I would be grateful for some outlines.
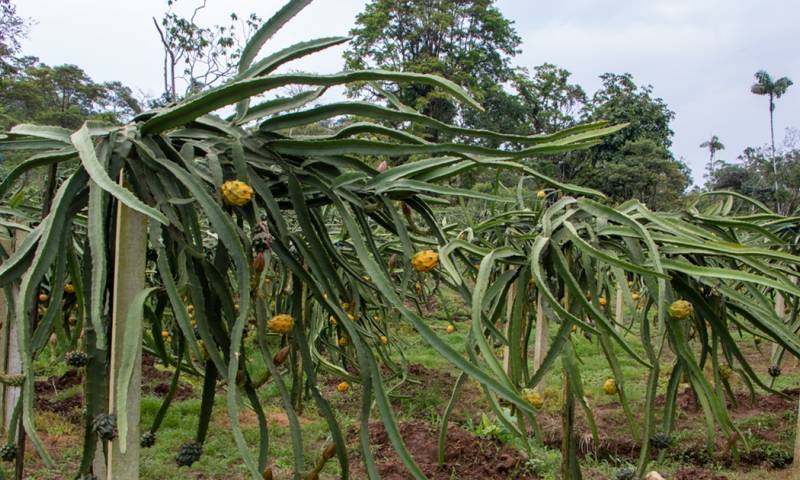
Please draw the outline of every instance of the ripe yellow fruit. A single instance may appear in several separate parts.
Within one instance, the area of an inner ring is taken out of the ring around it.
[[[424,250],[416,253],[412,258],[411,263],[414,270],[418,272],[428,272],[434,269],[439,264],[439,257],[438,253],[432,250]]]
[[[380,336],[380,340],[383,345],[387,345],[389,342],[389,340],[387,336]]]
[[[341,347],[343,347],[347,345],[348,343],[348,338],[343,336],[338,339],[338,345]]]
[[[74,294],[76,291],[75,285],[70,282],[68,282],[64,284],[64,292],[68,294]]]
[[[571,328],[571,333],[573,333],[577,332],[577,325],[572,325]]]
[[[228,205],[240,207],[246,205],[251,200],[253,193],[253,189],[245,183],[237,180],[224,182],[221,189],[222,191],[224,202]]]
[[[607,304],[607,299],[604,297],[600,297],[598,300],[599,305],[602,306],[606,306]]]
[[[684,320],[690,317],[693,313],[693,305],[689,302],[685,300],[677,300],[670,305],[669,309],[669,313],[670,317],[674,320]]]
[[[46,293],[40,293],[38,296],[38,301],[43,303],[48,301],[49,297]]]
[[[186,306],[187,313],[190,315],[192,315],[194,311],[194,309],[193,305],[190,304]]]
[[[166,330],[162,330],[161,334],[162,338],[166,338],[165,339],[170,337],[170,333],[169,331],[165,329]]]
[[[633,292],[631,295],[632,300],[634,301],[638,301],[640,298],[640,294],[637,292]]]
[[[337,326],[337,320],[333,315],[329,316],[329,321],[330,325],[334,327]]]
[[[618,393],[618,387],[616,382],[615,379],[607,379],[603,385],[603,389],[606,394],[609,395],[614,395]]]
[[[544,399],[541,394],[533,389],[526,389],[528,388],[522,390],[522,394],[523,398],[535,408],[540,409],[544,404]]]
[[[273,316],[267,323],[268,330],[274,333],[285,334],[289,333],[292,329],[294,322],[294,320],[292,316],[288,314],[281,314]]]
[[[341,393],[345,393],[349,390],[350,386],[347,382],[343,381],[344,382],[339,383],[337,387],[337,390]]]
[[[455,330],[455,326],[452,324],[448,324],[447,329],[447,333],[453,333]]]
[[[543,190],[541,190],[537,192],[537,198],[540,200],[544,199],[546,196],[546,192]]]
[[[634,282],[632,281],[628,281],[627,284],[629,288],[632,288],[634,284]]]

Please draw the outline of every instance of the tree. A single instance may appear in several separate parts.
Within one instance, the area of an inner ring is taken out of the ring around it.
[[[674,114],[662,99],[653,95],[653,87],[649,85],[638,86],[630,74],[605,73],[601,75],[602,85],[585,104],[580,117],[584,121],[606,121],[612,124],[627,124],[626,128],[604,138],[603,142],[590,150],[556,157],[558,174],[559,179],[563,181],[578,181],[582,178],[590,178],[595,184],[603,179],[591,179],[595,173],[601,173],[594,168],[600,163],[612,162],[621,158],[620,152],[630,143],[646,139],[651,140],[672,158],[669,149],[672,143],[673,132],[669,126]]]
[[[89,118],[118,123],[126,120],[141,110],[130,89],[119,82],[99,83],[93,81],[83,69],[74,65],[61,65],[53,67],[39,62],[35,57],[23,57],[16,62],[21,67],[16,73],[0,79],[0,103],[3,107],[4,117],[0,121],[0,125],[7,127],[23,122],[34,122],[71,128],[76,128]]]
[[[737,158],[737,164],[722,163],[709,180],[709,187],[714,190],[729,189],[756,199],[773,209],[777,210],[779,204],[784,213],[794,213],[800,206],[800,141],[794,129],[788,129],[782,147],[777,149],[773,158],[770,147],[747,147]],[[781,166],[779,174],[780,180],[778,193],[774,192],[775,173],[772,167],[774,158]]]
[[[718,135],[713,135],[710,139],[700,144],[700,148],[704,148],[708,149],[709,153],[709,157],[708,172],[709,177],[713,177],[715,168],[715,162],[714,158],[716,152],[724,149],[725,147],[720,141]]]
[[[778,192],[778,181],[777,162],[775,156],[774,125],[774,120],[775,100],[781,97],[793,83],[788,77],[782,77],[774,81],[770,74],[762,69],[755,73],[756,82],[751,87],[751,93],[758,95],[767,96],[769,101],[770,127],[770,133],[772,156],[772,165],[774,177],[774,190],[777,197]],[[778,204],[778,209],[780,212],[780,207]]]
[[[353,37],[350,47],[344,54],[346,69],[378,68],[440,75],[469,89],[479,102],[489,106],[487,115],[499,121],[503,118],[503,107],[510,103],[510,98],[501,86],[513,78],[514,72],[509,59],[516,54],[521,41],[511,22],[503,17],[491,0],[372,0],[356,18],[356,26],[349,32]],[[439,90],[426,85],[407,85],[391,90],[403,102],[440,121],[449,122],[458,121],[464,111]],[[349,93],[354,96],[370,97],[370,91],[361,84],[351,89]],[[470,123],[486,123],[484,116],[470,115]],[[440,134],[430,132],[435,140]]]
[[[241,20],[235,12],[230,14],[230,23],[226,25],[201,26],[197,22],[197,15],[206,8],[207,0],[203,0],[193,10],[189,17],[182,17],[173,10],[178,0],[167,0],[168,8],[160,20],[153,18],[164,51],[163,74],[164,92],[161,99],[155,101],[155,105],[175,102],[178,98],[214,85],[231,76],[236,70],[243,49],[262,19],[253,13]],[[185,88],[180,94],[178,90],[181,85]]]
[[[626,128],[608,137],[604,141],[595,151],[597,158],[602,159],[617,152],[628,142],[644,138],[650,139],[667,149],[671,146],[673,133],[670,127],[674,114],[662,99],[653,95],[653,87],[649,85],[637,86],[631,74],[627,73],[622,74],[606,73],[601,76],[602,86],[594,95],[585,112],[585,119],[590,120],[605,120],[613,124],[628,123]]]
[[[578,179],[579,183],[600,190],[616,202],[622,202],[631,199],[636,199],[657,210],[667,210],[678,207],[683,193],[690,184],[689,169],[684,163],[673,159],[669,151],[652,139],[642,138],[628,143],[617,153],[584,170]]]
[[[526,113],[524,124],[529,125],[530,133],[536,132],[547,133],[572,126],[577,123],[580,111],[587,105],[589,99],[581,86],[570,82],[571,72],[548,62],[534,68],[534,75],[529,75],[527,71],[522,69],[511,79],[518,98]]]
[[[19,16],[16,12],[16,6],[9,0],[0,0],[0,77],[11,73],[15,68],[15,60],[20,48],[20,40],[27,34],[29,26],[29,21]]]

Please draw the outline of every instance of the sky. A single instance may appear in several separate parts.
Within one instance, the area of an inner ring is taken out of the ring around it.
[[[778,103],[775,114],[776,144],[782,141],[786,127],[800,128],[800,34],[796,28],[800,13],[799,0],[575,0],[547,1],[521,0],[497,0],[496,4],[505,17],[513,21],[524,43],[513,63],[530,68],[548,61],[573,72],[573,80],[591,94],[600,86],[599,76],[606,72],[631,73],[638,84],[652,84],[655,95],[662,98],[675,113],[673,155],[684,159],[691,169],[695,184],[701,184],[708,153],[698,146],[716,133],[726,148],[717,157],[732,163],[746,146],[765,145],[769,140],[768,99],[749,93],[755,71],[765,69],[775,77],[787,76],[797,82]],[[81,66],[96,82],[117,80],[154,97],[162,91],[162,52],[151,18],[163,14],[167,0],[16,0],[18,14],[36,21],[23,45],[23,52],[50,64],[72,63]],[[367,2],[352,0],[315,0],[266,45],[265,53],[311,38],[347,34]],[[199,24],[223,23],[231,11],[243,16],[253,11],[266,19],[283,4],[283,0],[208,0],[208,6],[198,17]],[[292,63],[289,68],[329,74],[342,69],[341,46]],[[200,0],[181,0],[179,5],[196,5]]]

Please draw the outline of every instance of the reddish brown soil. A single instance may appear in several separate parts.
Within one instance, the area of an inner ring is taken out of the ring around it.
[[[37,409],[62,414],[73,423],[80,423],[81,419],[80,411],[83,405],[83,396],[79,393],[65,398],[55,399],[61,392],[81,384],[83,379],[83,372],[79,369],[71,369],[61,376],[53,376],[35,383],[34,389],[36,394],[35,404]],[[143,384],[142,389],[144,393],[151,394],[162,398],[167,395],[171,373],[155,369],[155,357],[147,355],[143,359]],[[179,383],[174,400],[184,400],[192,397],[193,391],[191,385]]]
[[[142,361],[142,377],[143,381],[142,390],[144,394],[151,394],[161,398],[165,397],[169,390],[169,386],[172,378],[172,373],[155,368],[157,358],[150,355],[144,355]],[[179,382],[173,401],[181,401],[192,397],[193,391],[191,385]]]
[[[536,477],[524,471],[525,457],[512,447],[487,439],[479,438],[451,423],[448,428],[444,464],[440,467],[437,460],[438,431],[427,423],[416,421],[399,423],[400,433],[411,454],[425,475],[432,480],[449,480],[455,478],[463,480],[478,479],[484,480],[535,479]],[[413,478],[407,471],[402,462],[397,456],[382,423],[372,421],[369,426],[370,443],[381,478],[385,480],[403,480]],[[356,454],[351,460],[354,471],[351,478],[366,478],[361,458]],[[354,435],[353,442],[358,442]]]
[[[708,470],[695,468],[685,468],[677,471],[674,476],[674,480],[727,480],[726,476],[717,475]]]
[[[716,439],[717,446],[712,455],[707,452],[704,438],[687,439],[671,448],[666,455],[677,463],[687,466],[704,467],[714,463],[730,466],[761,467],[772,469],[783,469],[792,462],[791,451],[782,451],[779,446],[764,448],[765,444],[774,445],[779,443],[786,430],[768,424],[761,427],[754,425],[746,429],[756,443],[750,451],[740,451],[738,463],[734,458],[731,448],[731,439],[720,437]],[[579,409],[576,429],[581,453],[600,459],[627,459],[633,461],[639,456],[639,445],[633,442],[620,403],[614,402],[593,408],[599,433],[599,442],[595,443],[581,411]],[[729,411],[735,422],[740,422],[767,412],[776,416],[794,413],[800,389],[788,389],[779,394],[757,394],[754,399],[747,393],[736,394],[736,404],[728,401]],[[696,404],[691,391],[687,390],[679,394],[676,433],[696,431],[703,422],[703,412]],[[558,411],[538,416],[545,443],[552,448],[559,449],[562,437],[561,423]],[[786,428],[791,429],[795,423],[791,420]],[[723,477],[699,477],[699,479]]]
[[[34,390],[37,395],[45,395],[54,394],[80,384],[82,381],[82,373],[78,370],[70,370],[60,377],[52,376],[43,381],[38,381],[35,383]]]

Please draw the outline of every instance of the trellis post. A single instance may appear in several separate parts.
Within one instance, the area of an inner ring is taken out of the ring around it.
[[[115,412],[117,382],[119,382],[120,366],[124,348],[126,320],[133,298],[145,287],[145,272],[147,241],[147,221],[145,216],[118,203],[116,226],[116,237],[114,267],[114,288],[112,312],[111,353],[109,388],[109,412]],[[127,412],[116,412],[118,416],[123,414],[127,415],[128,428],[126,438],[115,438],[111,443],[108,451],[106,479],[111,480],[139,480],[140,434],[141,359],[141,344],[139,344],[133,373],[128,389]],[[127,450],[123,454],[119,446],[124,443]],[[120,182],[125,185],[124,179]]]
[[[621,285],[618,286],[616,291],[615,308],[615,317],[616,327],[618,332],[622,332],[623,328],[624,316],[624,304],[623,293]]]
[[[545,355],[547,350],[548,330],[547,319],[544,314],[542,302],[543,298],[541,292],[537,292],[536,313],[535,335],[534,348],[534,358],[533,360],[534,372],[538,371],[541,367]],[[535,389],[541,393],[544,388],[544,379],[535,386]]]
[[[0,371],[13,375],[21,373],[21,359],[19,354],[15,322],[11,321],[13,317],[12,306],[7,304],[4,293],[0,293]],[[3,432],[7,432],[14,408],[20,395],[20,387],[12,387],[0,383],[0,415]],[[27,234],[21,230],[16,230],[13,237],[2,241],[2,246],[7,254],[11,254]],[[17,302],[18,289],[15,285],[12,289],[12,296]]]

